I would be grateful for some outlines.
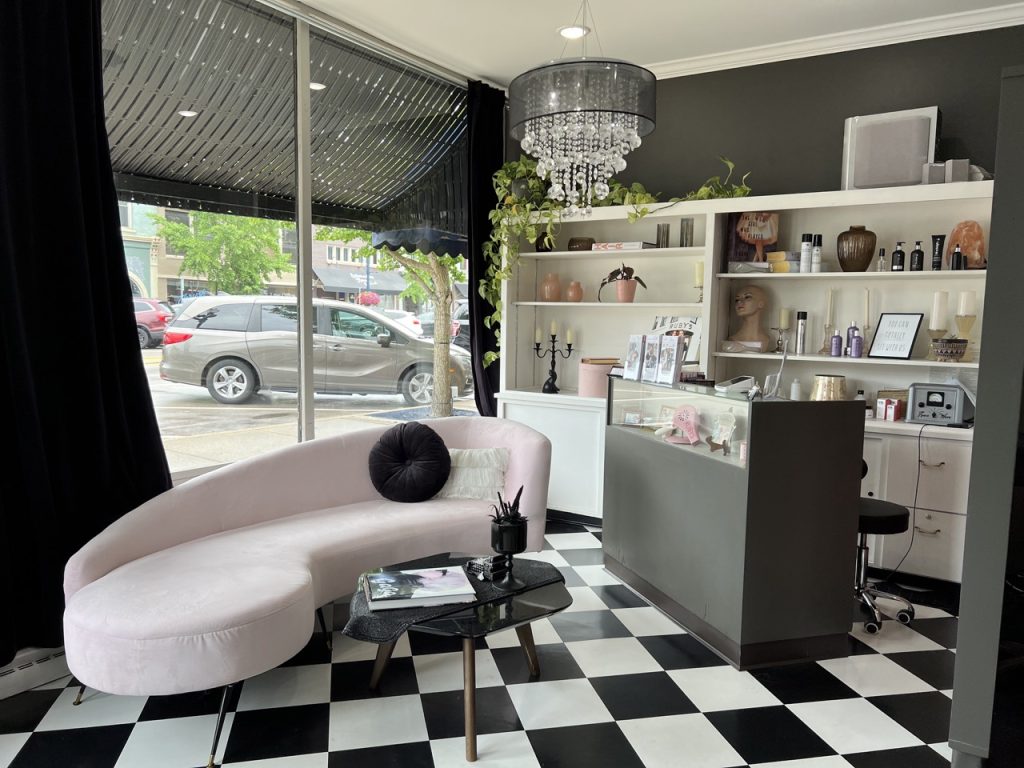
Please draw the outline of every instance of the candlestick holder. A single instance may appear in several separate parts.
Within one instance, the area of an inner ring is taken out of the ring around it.
[[[968,342],[964,355],[960,360],[967,361],[972,360],[972,355],[969,335],[976,321],[976,314],[958,314],[954,316],[957,332],[957,337]]]
[[[777,343],[774,351],[777,353],[781,353],[783,351],[785,343],[788,339],[788,328],[776,328],[774,327],[770,329],[777,332]]]
[[[567,344],[565,350],[558,349],[557,344],[557,338],[555,334],[550,334],[550,349],[542,351],[540,342],[535,342],[534,348],[536,356],[541,359],[550,354],[550,366],[549,375],[542,388],[543,393],[552,394],[556,394],[560,391],[556,384],[557,377],[556,368],[556,360],[559,355],[564,359],[568,359],[571,355],[573,351],[571,342]]]
[[[943,339],[947,333],[947,329],[937,329],[929,328],[927,332],[929,337],[933,343],[929,345],[929,350],[926,357],[926,360],[933,361],[939,360],[935,353],[935,343]]]
[[[704,298],[704,287],[703,283],[693,285],[694,288],[698,289],[698,296],[697,303],[703,304]]]
[[[825,323],[823,326],[824,338],[822,347],[819,349],[817,354],[822,355],[830,355],[830,343],[834,328],[833,323]]]

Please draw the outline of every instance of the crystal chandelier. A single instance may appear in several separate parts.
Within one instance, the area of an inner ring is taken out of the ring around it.
[[[626,168],[625,155],[640,146],[642,138],[652,132],[655,126],[655,76],[647,69],[621,60],[606,58],[587,58],[584,46],[584,56],[557,60],[528,71],[515,78],[509,86],[511,135],[520,141],[523,151],[537,159],[537,174],[550,180],[548,197],[564,204],[570,216],[582,210],[589,212],[592,200],[605,198],[609,192],[608,178]]]

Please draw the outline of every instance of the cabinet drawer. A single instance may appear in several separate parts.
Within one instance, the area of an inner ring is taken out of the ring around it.
[[[966,517],[938,511],[918,509],[916,520],[916,532],[910,552],[900,567],[900,571],[960,583],[961,577]],[[872,559],[886,569],[894,569],[906,552],[911,540],[910,530],[901,535],[874,536],[874,545],[881,550],[880,560],[874,552]]]
[[[917,494],[917,507],[927,509],[962,514],[966,514],[970,474],[971,446],[963,442],[924,438],[921,445],[920,485]],[[910,507],[914,504],[918,462],[918,448],[916,438],[900,438],[891,439],[888,460],[885,493],[885,499]]]

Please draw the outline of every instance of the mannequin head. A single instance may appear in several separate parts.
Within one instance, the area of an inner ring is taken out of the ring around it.
[[[767,308],[767,297],[764,291],[759,287],[752,285],[746,285],[738,289],[734,297],[734,307],[737,315],[744,318],[757,315]]]

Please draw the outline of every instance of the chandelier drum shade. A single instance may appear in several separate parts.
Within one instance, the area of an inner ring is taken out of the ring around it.
[[[570,214],[590,207],[592,200],[605,198],[609,192],[608,178],[626,168],[625,155],[640,146],[642,138],[654,131],[656,78],[648,69],[617,59],[580,57],[558,60],[525,72],[514,79],[509,86],[511,136],[520,141],[523,151],[537,159],[537,174],[550,180],[548,198],[565,203]]]

